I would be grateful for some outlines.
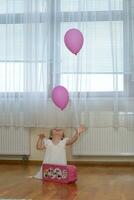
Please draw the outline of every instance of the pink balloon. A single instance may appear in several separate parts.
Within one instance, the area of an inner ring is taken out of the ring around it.
[[[72,28],[74,29],[69,29],[66,33],[64,37],[64,41],[66,46],[73,54],[77,55],[78,51],[79,52],[83,45],[84,40],[83,35],[78,29]]]
[[[56,106],[60,108],[62,111],[67,105],[69,100],[69,96],[68,92],[66,88],[62,86],[55,86],[57,87],[53,88],[52,93],[52,99]]]

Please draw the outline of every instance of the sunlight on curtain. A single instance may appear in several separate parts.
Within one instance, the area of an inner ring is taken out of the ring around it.
[[[134,14],[133,5],[133,1],[125,1],[125,3],[121,0],[102,0],[86,1],[74,0],[69,2],[65,0],[61,2],[61,9],[62,13],[60,21],[60,46],[61,48],[59,57],[61,62],[60,65],[60,83],[69,89],[76,115],[75,114],[76,119],[73,123],[75,124],[80,123],[84,123],[91,127],[107,127],[111,126],[118,127],[123,126],[122,120],[124,121],[124,125],[129,127],[130,122],[133,118],[134,104],[134,98],[133,100],[134,93],[132,92],[133,84],[132,74],[133,74],[133,31],[134,31],[132,23]],[[63,43],[65,32],[71,28],[77,28],[84,34],[84,44],[79,54],[76,56],[70,53]]]
[[[128,117],[133,119],[134,105],[134,57],[133,59],[134,51],[134,2],[131,0],[126,0],[123,4],[123,0],[48,0],[1,0],[0,5],[0,106],[0,125],[9,126],[42,127],[52,127],[57,126],[70,127],[74,127],[81,123],[85,123],[87,126],[94,127],[113,127],[125,126],[129,127]],[[73,55],[65,46],[64,41],[64,35],[69,28],[77,28],[83,33],[84,39],[84,44],[81,50],[77,56]],[[52,89],[58,85],[63,85],[69,90],[70,100],[68,106],[64,111],[60,111],[53,103],[50,97]]]

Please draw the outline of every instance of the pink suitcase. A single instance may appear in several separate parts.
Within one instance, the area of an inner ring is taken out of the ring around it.
[[[67,165],[51,164],[43,164],[42,170],[43,176],[43,181],[51,181],[63,183],[71,183],[76,181],[77,179],[77,171],[75,166],[73,165]]]

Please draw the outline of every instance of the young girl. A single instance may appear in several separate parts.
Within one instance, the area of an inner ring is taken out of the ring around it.
[[[75,134],[70,138],[65,138],[64,135],[63,129],[59,128],[55,128],[51,130],[50,137],[48,140],[44,134],[39,134],[39,137],[37,142],[36,147],[38,150],[42,150],[46,149],[45,155],[44,158],[43,163],[60,164],[67,164],[66,151],[66,145],[72,145],[78,139],[79,135],[85,131],[87,131],[86,130],[85,126],[81,125],[78,129],[75,129]],[[42,180],[42,166],[40,170],[34,177]]]

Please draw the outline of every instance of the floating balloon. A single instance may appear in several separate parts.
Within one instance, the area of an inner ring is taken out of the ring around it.
[[[52,93],[52,99],[56,106],[60,108],[62,111],[67,105],[69,100],[69,96],[68,92],[66,88],[62,86],[55,86],[57,87],[53,88]]]
[[[69,29],[66,33],[64,37],[64,41],[66,46],[73,54],[77,55],[78,51],[79,52],[83,45],[84,40],[83,35],[78,29],[72,28],[74,29]]]

